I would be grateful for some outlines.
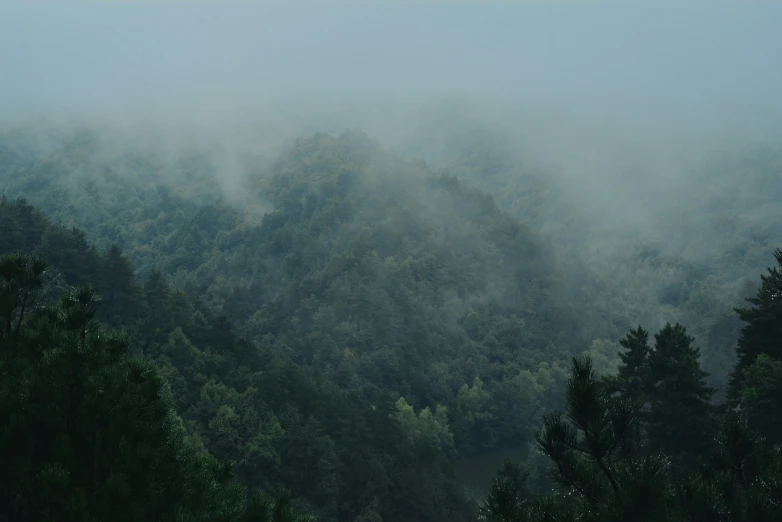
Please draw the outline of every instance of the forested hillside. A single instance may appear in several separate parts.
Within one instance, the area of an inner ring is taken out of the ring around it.
[[[504,438],[524,439],[529,421],[546,399],[542,391],[564,373],[556,365],[570,354],[582,352],[591,339],[575,307],[571,285],[567,285],[547,242],[501,211],[483,193],[463,188],[458,180],[400,160],[360,133],[348,133],[336,138],[321,134],[295,143],[270,169],[247,181],[259,204],[273,209],[262,215],[219,196],[205,203],[189,197],[201,185],[203,194],[219,192],[215,167],[188,155],[176,165],[150,165],[129,154],[101,164],[99,136],[83,133],[41,159],[22,165],[6,183],[7,195],[28,197],[51,215],[83,228],[97,243],[116,242],[145,273],[156,267],[189,295],[200,298],[229,315],[249,337],[290,355],[298,364],[319,369],[341,388],[355,390],[372,401],[377,393],[391,391],[417,409],[447,407],[457,448],[462,453],[493,446]],[[512,416],[505,405],[486,403],[489,394],[513,405]],[[175,179],[187,180],[181,188],[173,186]]]
[[[529,483],[530,467],[506,459],[480,509],[480,519],[495,522],[525,522],[558,520],[616,522],[629,520],[652,522],[694,521],[774,521],[782,518],[782,424],[780,416],[780,360],[782,313],[779,296],[782,289],[782,249],[774,251],[774,266],[761,276],[761,285],[746,307],[735,310],[743,324],[736,348],[738,359],[731,378],[727,402],[716,407],[711,401],[715,390],[704,382],[708,374],[699,367],[700,349],[682,324],[668,324],[652,337],[642,326],[628,332],[622,340],[621,363],[616,374],[598,377],[590,357],[573,358],[564,411],[544,413],[543,426],[534,439],[540,455],[547,459],[554,488],[541,494],[533,492]]]
[[[276,500],[257,490],[248,495],[246,489],[232,479],[231,464],[208,455],[196,440],[186,434],[180,419],[173,410],[170,389],[153,362],[130,356],[128,338],[123,332],[105,329],[95,321],[97,297],[90,285],[79,285],[58,293],[48,272],[50,266],[37,255],[14,253],[0,255],[0,378],[0,447],[3,483],[1,520],[97,521],[102,520],[254,521],[303,522],[312,519],[291,509],[288,494],[283,490]],[[20,210],[22,221],[30,217],[29,207],[18,205],[10,210]]]
[[[266,344],[255,344],[236,333],[231,318],[171,287],[159,271],[152,271],[144,281],[134,279],[132,266],[116,247],[101,253],[85,241],[83,232],[54,222],[24,201],[1,200],[3,235],[2,252],[28,251],[52,261],[43,291],[46,296],[70,286],[91,283],[102,300],[95,306],[95,317],[127,330],[132,341],[129,350],[154,361],[170,387],[172,401],[191,434],[216,457],[233,459],[237,478],[250,485],[272,492],[283,486],[305,493],[304,509],[313,509],[322,519],[352,519],[377,513],[395,519],[421,515],[429,519],[458,519],[468,512],[450,471],[439,439],[429,440],[429,435],[441,433],[449,441],[444,419],[427,414],[408,416],[408,409],[394,405],[393,399],[381,394],[371,403],[351,391],[344,391],[318,373],[292,362],[289,356]]]
[[[232,476],[243,485],[273,494],[289,488],[296,509],[325,521],[471,520],[474,510],[453,470],[457,461],[479,463],[485,452],[534,446],[533,433],[551,427],[549,413],[566,406],[568,379],[573,356],[588,355],[597,378],[622,373],[624,336],[640,323],[661,331],[667,323],[683,323],[701,351],[687,356],[706,370],[697,382],[721,395],[733,370],[741,320],[732,309],[755,292],[755,275],[767,264],[782,232],[765,218],[773,215],[781,159],[771,152],[756,152],[722,168],[740,169],[750,186],[730,208],[725,188],[708,183],[708,169],[699,173],[712,191],[692,204],[712,211],[701,216],[720,243],[697,242],[691,229],[668,245],[651,236],[609,239],[588,226],[549,175],[518,163],[508,144],[475,130],[449,145],[461,151],[435,164],[403,158],[358,130],[334,136],[320,133],[293,141],[276,154],[260,155],[252,146],[226,162],[217,145],[159,146],[97,129],[63,130],[42,126],[8,129],[0,135],[0,253],[38,254],[50,266],[40,285],[46,303],[80,285],[91,284],[100,300],[94,304],[95,320],[128,333],[127,352],[153,364],[192,446],[233,462]],[[676,228],[686,214],[669,212],[662,226]],[[755,215],[743,217],[743,205],[754,208]],[[708,404],[716,393],[704,392],[700,398]]]
[[[583,288],[588,304],[582,312],[593,315],[590,323],[608,324],[616,329],[595,334],[614,340],[633,324],[641,323],[660,328],[667,322],[685,322],[703,349],[702,362],[712,385],[724,390],[733,364],[733,344],[741,327],[732,309],[753,294],[756,282],[751,276],[764,270],[779,241],[782,209],[778,202],[782,196],[782,151],[772,138],[750,146],[736,144],[681,164],[673,173],[657,172],[654,166],[636,162],[616,173],[602,175],[574,167],[572,174],[525,147],[525,137],[462,116],[443,128],[448,129],[438,157],[443,169],[494,197],[498,206],[550,241],[569,283]]]

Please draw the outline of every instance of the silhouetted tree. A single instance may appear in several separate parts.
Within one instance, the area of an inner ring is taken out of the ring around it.
[[[728,397],[734,404],[738,402],[745,377],[744,370],[754,363],[758,355],[766,354],[776,361],[782,359],[782,330],[779,326],[782,322],[782,249],[775,249],[774,256],[777,266],[769,268],[767,275],[761,275],[761,284],[755,296],[747,299],[752,306],[748,308],[735,309],[744,324],[736,348],[737,362],[731,377],[728,392]]]
[[[699,361],[700,351],[693,344],[694,340],[682,325],[666,325],[655,337],[655,346],[649,356],[649,372],[648,383],[649,395],[648,436],[651,449],[673,455],[700,455],[710,446],[713,430],[713,413],[710,400],[715,391],[704,383],[708,373],[701,369]]]

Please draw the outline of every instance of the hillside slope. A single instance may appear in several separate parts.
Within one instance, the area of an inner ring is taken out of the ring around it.
[[[220,172],[207,156],[188,153],[167,164],[157,157],[104,149],[97,134],[83,132],[42,157],[15,168],[13,178],[2,180],[9,196],[26,196],[55,217],[82,226],[97,243],[117,242],[143,272],[158,268],[191,296],[201,297],[230,315],[251,338],[269,343],[289,354],[298,364],[323,370],[330,380],[371,400],[380,393],[391,391],[417,408],[446,406],[455,438],[455,449],[462,455],[509,440],[525,441],[534,413],[557,402],[543,391],[563,374],[557,363],[571,354],[583,351],[595,336],[586,337],[574,303],[573,289],[565,283],[548,243],[496,207],[490,196],[463,188],[455,178],[439,175],[422,164],[404,162],[358,131],[336,137],[320,134],[294,143],[269,170],[251,172],[245,184],[251,207],[218,195]]]

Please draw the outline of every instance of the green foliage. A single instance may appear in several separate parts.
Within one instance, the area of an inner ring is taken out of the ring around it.
[[[488,522],[510,520],[524,520],[525,512],[531,496],[526,483],[529,473],[518,464],[506,459],[493,482],[489,492],[479,510],[479,516]]]
[[[724,415],[713,445],[699,463],[683,468],[672,467],[670,458],[662,454],[643,454],[632,435],[634,412],[629,402],[612,404],[594,373],[589,359],[575,360],[568,388],[567,420],[560,414],[549,414],[537,438],[539,447],[551,459],[553,476],[561,488],[555,494],[537,495],[531,493],[526,484],[528,474],[520,465],[507,461],[496,477],[479,511],[481,518],[488,521],[510,522],[577,520],[586,521],[756,521],[773,521],[782,515],[782,447],[770,445],[736,413],[729,412]]]
[[[531,496],[523,512],[532,519],[563,520],[579,515],[573,505],[586,501],[592,514],[617,520],[638,508],[651,518],[664,503],[644,505],[637,498],[661,499],[657,476],[670,466],[648,452],[655,449],[680,457],[706,454],[712,433],[711,385],[722,386],[733,364],[733,341],[745,320],[732,393],[753,427],[772,438],[779,434],[775,399],[778,389],[773,271],[763,283],[754,308],[737,318],[730,308],[747,291],[741,279],[763,260],[779,231],[738,215],[754,201],[744,192],[735,194],[746,206],[721,200],[712,183],[697,202],[706,222],[721,234],[718,247],[675,233],[686,224],[674,210],[666,215],[672,225],[664,245],[654,237],[600,237],[578,215],[548,174],[519,159],[497,133],[463,134],[453,141],[449,164],[442,171],[393,155],[358,131],[335,137],[319,134],[296,142],[273,163],[239,161],[251,173],[231,199],[220,194],[224,176],[209,144],[169,156],[159,148],[110,144],[110,138],[88,130],[48,136],[46,147],[35,141],[42,135],[18,129],[0,134],[0,186],[7,195],[27,197],[61,222],[53,222],[24,200],[0,201],[0,253],[31,252],[52,263],[41,284],[28,291],[31,302],[49,303],[70,286],[92,283],[101,300],[92,312],[76,298],[58,305],[127,331],[127,350],[153,365],[195,448],[235,462],[233,474],[241,483],[269,492],[290,489],[277,503],[301,507],[324,520],[463,520],[471,514],[453,475],[453,460],[507,445],[524,446],[540,426],[578,435],[562,465],[602,500]],[[711,169],[735,169],[772,204],[779,188],[768,174],[780,158],[761,153]],[[685,498],[729,512],[714,481],[704,480],[664,486],[666,498]],[[579,353],[591,357],[594,375],[576,380],[576,390],[565,386],[568,360]],[[27,321],[18,304],[1,310],[8,343],[18,342],[12,325]],[[661,328],[651,349],[640,326],[620,343],[626,351],[617,359],[615,342],[631,323]],[[584,450],[588,447],[608,463],[623,500],[616,502],[616,488]],[[558,417],[551,413],[563,405],[563,387],[584,401],[566,405],[580,416]],[[637,418],[628,435],[616,431],[626,401]],[[625,445],[645,448],[631,459],[622,457]],[[270,513],[276,503],[259,499],[257,513]],[[690,333],[668,323],[677,320],[692,326]],[[45,473],[56,482],[62,473],[54,466]],[[36,278],[32,260],[20,273]]]
[[[0,258],[4,280],[2,284],[2,310],[15,315],[18,320],[1,326],[0,416],[3,420],[0,443],[3,449],[2,496],[3,520],[243,520],[243,489],[231,481],[230,468],[197,450],[186,436],[165,395],[164,383],[150,362],[127,356],[127,339],[118,332],[105,330],[94,323],[94,294],[89,286],[78,287],[62,297],[58,304],[37,306],[31,297],[41,284],[46,265],[32,256],[7,255]]]
[[[414,444],[424,443],[433,445],[438,451],[448,451],[453,449],[453,435],[449,432],[447,412],[446,407],[438,406],[434,413],[427,407],[420,411],[416,417],[413,407],[406,402],[404,398],[400,398],[396,404],[397,412],[395,416],[407,438]]]
[[[751,366],[744,368],[739,386],[740,412],[726,406],[718,410],[709,404],[713,390],[704,384],[705,374],[698,364],[699,352],[682,325],[666,325],[655,337],[655,348],[648,347],[648,333],[641,327],[630,331],[620,343],[625,349],[617,375],[597,379],[590,358],[574,359],[567,390],[567,413],[545,413],[543,429],[536,437],[539,448],[551,460],[553,477],[560,487],[557,493],[533,496],[525,484],[528,474],[519,466],[508,461],[495,479],[479,513],[488,521],[517,522],[552,520],[611,521],[683,521],[746,522],[778,520],[782,515],[782,447],[779,443],[779,362],[762,352]],[[764,326],[777,329],[782,321],[767,321]],[[711,428],[719,410],[719,427]]]
[[[449,409],[456,448],[465,455],[506,442],[524,442],[542,401],[532,396],[530,410],[508,418],[503,413],[504,403],[486,402],[480,420],[460,411],[458,393],[478,377],[489,396],[505,396],[521,372],[538,372],[541,364],[555,364],[578,352],[583,342],[579,317],[547,243],[526,227],[498,209],[490,197],[465,187],[457,179],[399,159],[357,131],[334,137],[322,134],[298,141],[247,189],[248,204],[237,206],[223,198],[207,198],[220,175],[205,155],[191,150],[168,163],[153,150],[104,151],[103,138],[88,133],[70,139],[16,170],[26,180],[45,177],[51,164],[63,168],[58,181],[45,185],[43,192],[28,192],[15,180],[7,180],[8,193],[35,197],[52,215],[83,227],[91,239],[108,251],[101,262],[64,227],[44,227],[48,238],[41,248],[54,249],[55,239],[72,249],[52,264],[65,266],[66,281],[90,268],[101,296],[111,297],[113,306],[102,319],[135,328],[116,313],[119,306],[131,309],[134,297],[147,301],[148,310],[134,312],[149,319],[138,331],[152,333],[154,346],[176,326],[184,327],[185,315],[163,324],[165,300],[117,286],[128,266],[120,266],[112,243],[118,243],[153,286],[164,272],[173,286],[227,314],[242,333],[278,353],[288,354],[298,366],[316,368],[342,388],[354,390],[371,403],[378,390],[406,397],[417,410],[443,405]],[[191,180],[180,191],[171,181],[179,178]],[[201,349],[201,333],[186,336]],[[264,215],[256,213],[258,203],[267,206]]]
[[[267,342],[259,346],[239,335],[225,315],[173,288],[159,271],[151,271],[140,284],[120,270],[111,281],[115,288],[123,288],[128,299],[112,301],[104,298],[96,305],[95,316],[126,328],[132,352],[154,362],[166,381],[165,387],[190,433],[213,455],[235,461],[234,475],[245,485],[273,492],[284,486],[304,494],[292,502],[314,512],[324,520],[378,515],[387,518],[416,516],[423,511],[431,519],[458,520],[468,512],[449,467],[447,452],[453,448],[444,409],[431,413],[424,407],[420,425],[428,430],[444,425],[443,446],[409,441],[392,413],[393,399],[382,392],[367,399],[354,392],[341,391],[319,373],[305,370]],[[110,249],[106,255],[89,255],[90,268],[99,283],[111,274],[114,266],[129,266],[126,258],[117,256],[116,249]],[[34,292],[47,299],[55,286],[71,283],[57,266],[50,267],[46,284]],[[23,202],[5,202],[23,211],[31,208]],[[373,509],[366,507],[363,498],[376,498]],[[103,293],[111,290],[111,284],[98,285]],[[50,223],[41,215],[43,233]],[[111,316],[105,312],[107,306],[114,308]]]
[[[745,277],[764,269],[782,234],[779,175],[782,164],[782,150],[778,147],[752,148],[725,148],[687,166],[687,175],[655,186],[658,174],[651,165],[636,173],[624,171],[618,180],[630,184],[617,190],[627,198],[607,196],[615,192],[602,190],[607,181],[593,182],[551,164],[541,164],[535,150],[526,150],[505,131],[473,121],[467,122],[457,119],[445,128],[437,128],[438,135],[448,137],[437,162],[466,185],[476,187],[494,197],[499,207],[549,238],[568,282],[579,291],[571,297],[579,303],[588,339],[618,339],[631,325],[644,324],[656,329],[677,321],[685,325],[703,349],[702,367],[710,373],[709,385],[725,389],[735,361],[735,341],[742,324],[732,309],[746,296]]]
[[[592,504],[599,505],[605,502],[606,497],[612,494],[613,500],[618,502],[622,501],[622,491],[616,473],[628,459],[632,448],[633,424],[638,421],[628,401],[611,402],[596,377],[589,358],[573,359],[573,367],[567,386],[567,410],[564,416],[560,413],[545,413],[543,419],[544,428],[536,437],[537,446],[555,463],[558,470],[556,479],[562,486],[571,489]]]
[[[655,345],[651,348],[648,343],[648,332],[641,327],[631,331],[619,342],[625,350],[619,353],[621,361],[616,375],[604,377],[603,384],[605,391],[628,401],[635,411],[639,421],[634,430],[636,443],[646,445],[651,449],[673,455],[697,454],[708,446],[713,428],[713,410],[710,401],[715,391],[704,383],[708,373],[700,369],[700,353],[698,348],[691,346],[694,340],[682,325],[667,325],[655,335]]]
[[[760,353],[752,365],[744,369],[743,374],[742,386],[739,397],[741,407],[747,416],[750,424],[770,440],[777,443],[782,442],[782,361],[773,359],[768,354]]]
[[[730,397],[735,400],[745,377],[744,370],[753,364],[756,358],[761,354],[765,354],[776,360],[782,358],[782,335],[778,327],[782,319],[782,250],[778,249],[773,253],[777,266],[768,269],[767,275],[761,275],[761,284],[755,296],[746,300],[754,306],[735,310],[744,323],[736,350],[738,358],[738,362],[730,383]]]
[[[648,429],[650,442],[653,448],[674,455],[682,453],[696,455],[709,446],[709,435],[713,432],[713,426],[710,401],[715,390],[705,385],[705,378],[708,374],[699,367],[699,348],[691,346],[695,339],[688,335],[685,328],[678,324],[672,326],[668,323],[655,337],[655,348],[649,354],[649,368],[647,383],[649,402]]]
[[[640,326],[635,330],[631,330],[619,343],[627,351],[619,354],[621,362],[617,372],[617,376],[619,383],[619,392],[623,395],[636,401],[640,401],[648,389],[647,381],[650,349],[648,345],[648,333]]]

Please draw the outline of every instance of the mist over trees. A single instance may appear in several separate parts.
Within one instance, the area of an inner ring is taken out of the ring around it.
[[[779,6],[722,4],[529,4],[389,5],[177,5],[9,3],[0,7],[0,428],[3,458],[0,520],[463,521],[777,521],[782,500],[780,328],[782,324],[782,126]]]

